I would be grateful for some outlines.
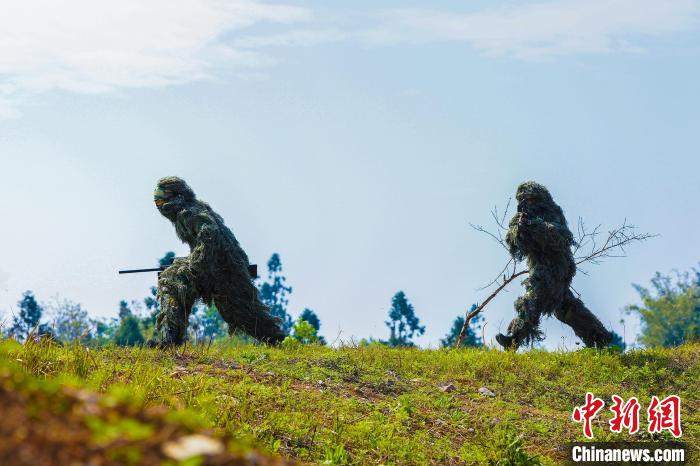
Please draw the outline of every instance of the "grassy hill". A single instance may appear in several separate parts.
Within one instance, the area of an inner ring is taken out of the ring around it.
[[[455,351],[384,348],[379,346],[333,349],[315,346],[269,348],[250,345],[235,346],[222,344],[163,351],[138,348],[109,348],[63,347],[44,342],[23,345],[6,340],[0,343],[0,372],[6,380],[29,380],[15,385],[4,383],[6,394],[21,390],[25,382],[36,388],[47,382],[55,394],[57,385],[79,388],[81,393],[109,393],[109,398],[133,407],[126,412],[141,413],[143,407],[166,406],[178,429],[194,432],[207,427],[239,449],[252,448],[304,462],[339,464],[523,464],[533,456],[532,464],[559,464],[564,458],[563,442],[583,439],[581,426],[570,421],[573,407],[581,404],[587,390],[608,402],[614,393],[626,398],[636,396],[645,408],[652,396],[681,395],[684,441],[700,454],[700,345],[625,353],[585,350],[568,353],[533,351],[520,354],[474,349]],[[606,426],[611,413],[606,409],[593,426],[596,440],[630,440],[629,436],[610,433]],[[144,442],[166,428],[162,422],[152,429],[140,430]],[[110,430],[115,437],[132,435],[129,428]],[[649,434],[643,431],[632,440],[651,439]],[[479,388],[486,387],[496,396],[482,395]],[[30,410],[34,397],[25,397],[23,402]],[[108,415],[98,425],[109,428]]]

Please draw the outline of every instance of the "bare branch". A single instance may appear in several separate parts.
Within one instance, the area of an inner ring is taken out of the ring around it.
[[[472,228],[478,232],[483,233],[490,237],[508,252],[508,247],[503,236],[503,231],[507,231],[506,219],[510,209],[511,199],[508,200],[502,216],[498,213],[498,206],[494,206],[493,210],[490,213],[497,227],[495,233],[486,229],[482,225],[469,224]]]
[[[510,207],[512,199],[513,198],[509,198],[507,202],[503,217],[501,221],[500,225],[502,229],[507,229],[506,225],[505,224],[506,220]]]
[[[529,270],[523,270],[514,274],[509,277],[482,303],[466,315],[465,321],[456,344],[456,348],[459,348],[463,342],[466,336],[470,321],[483,310],[488,303],[494,298],[509,284],[518,277],[529,273]]]
[[[497,242],[499,244],[505,249],[508,250],[507,246],[502,238],[479,225],[470,224],[471,227],[478,232],[483,233],[487,235]]]
[[[484,286],[478,289],[478,291],[480,291],[489,288],[496,283],[503,277],[504,281],[506,280],[505,276],[505,272],[510,268],[511,263],[515,264],[515,261],[512,257],[506,264],[504,267],[496,276],[491,282]]]
[[[590,263],[596,265],[609,258],[621,258],[627,255],[626,248],[632,243],[645,241],[658,235],[647,233],[639,233],[636,227],[627,223],[626,219],[622,225],[610,231],[602,244],[599,247],[596,240],[600,233],[600,225],[592,231],[588,233],[582,223],[582,238],[588,239],[591,244],[590,250],[585,254],[577,255],[581,248],[574,249],[575,260],[577,266],[586,263]]]

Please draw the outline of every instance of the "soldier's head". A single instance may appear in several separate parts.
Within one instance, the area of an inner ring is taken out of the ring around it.
[[[172,176],[160,178],[154,192],[154,201],[161,214],[173,221],[178,211],[185,205],[192,202],[196,199],[194,192],[183,179]]]
[[[540,205],[553,203],[553,199],[546,187],[533,181],[528,181],[519,185],[516,192],[516,198],[519,207],[539,204]]]

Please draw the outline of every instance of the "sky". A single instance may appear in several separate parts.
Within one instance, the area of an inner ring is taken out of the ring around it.
[[[479,289],[495,276],[509,257],[497,244],[471,228],[470,223],[491,227],[490,210],[505,205],[521,181],[534,180],[547,185],[572,225],[579,218],[609,230],[625,220],[658,237],[629,248],[628,256],[587,267],[572,284],[600,320],[633,343],[639,322],[621,313],[625,306],[639,301],[632,283],[646,285],[656,271],[688,270],[700,261],[700,217],[695,214],[700,195],[698,146],[700,131],[700,0],[588,0],[421,2],[381,0],[352,2],[201,0],[66,0],[7,0],[0,21],[0,312],[10,320],[23,291],[32,289],[40,301],[49,302],[55,295],[78,302],[94,316],[116,317],[120,299],[141,300],[156,281],[155,274],[118,276],[117,269],[153,266],[165,251],[189,252],[153,205],[152,191],[160,176],[181,175],[225,220],[260,271],[272,253],[279,252],[292,293],[288,309],[295,318],[306,306],[319,314],[328,341],[387,337],[385,322],[393,294],[403,289],[427,330],[417,341],[423,347],[437,346],[455,318],[490,293]],[[484,336],[489,344],[514,316],[512,303],[522,290],[517,282],[486,307]],[[571,329],[550,318],[545,322],[546,348],[577,348]]]

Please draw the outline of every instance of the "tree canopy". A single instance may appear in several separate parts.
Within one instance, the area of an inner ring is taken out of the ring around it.
[[[21,339],[26,338],[30,331],[38,326],[40,320],[43,314],[43,309],[36,300],[36,299],[32,291],[28,290],[23,293],[21,300],[18,302],[19,314],[13,318],[13,323],[10,329],[10,334]]]
[[[482,315],[477,315],[470,321],[465,338],[461,345],[465,347],[477,347],[483,344],[481,337],[477,333],[481,328],[483,317]],[[459,337],[465,321],[465,317],[463,316],[456,317],[450,330],[441,341],[441,346],[447,348],[454,347]],[[476,309],[477,305],[475,304],[471,307],[470,312]]]
[[[678,273],[673,277],[657,272],[651,281],[651,289],[634,285],[642,301],[642,305],[631,305],[626,308],[628,313],[639,316],[642,326],[639,341],[646,346],[659,346],[670,347],[693,341],[700,341],[700,270],[694,268],[692,277],[690,273]]]
[[[282,321],[282,326],[285,333],[289,334],[292,328],[293,323],[291,317],[287,311],[288,299],[288,295],[292,293],[292,287],[286,285],[286,278],[282,273],[282,264],[279,254],[274,253],[271,257],[267,264],[268,270],[268,281],[262,283],[259,289],[260,297],[261,302],[269,307],[271,313]]]
[[[384,323],[390,329],[390,336],[387,343],[391,346],[414,346],[413,337],[423,335],[425,331],[425,326],[421,326],[419,319],[416,315],[414,307],[408,300],[404,292],[400,291],[393,296],[391,308],[389,312],[389,319]]]

